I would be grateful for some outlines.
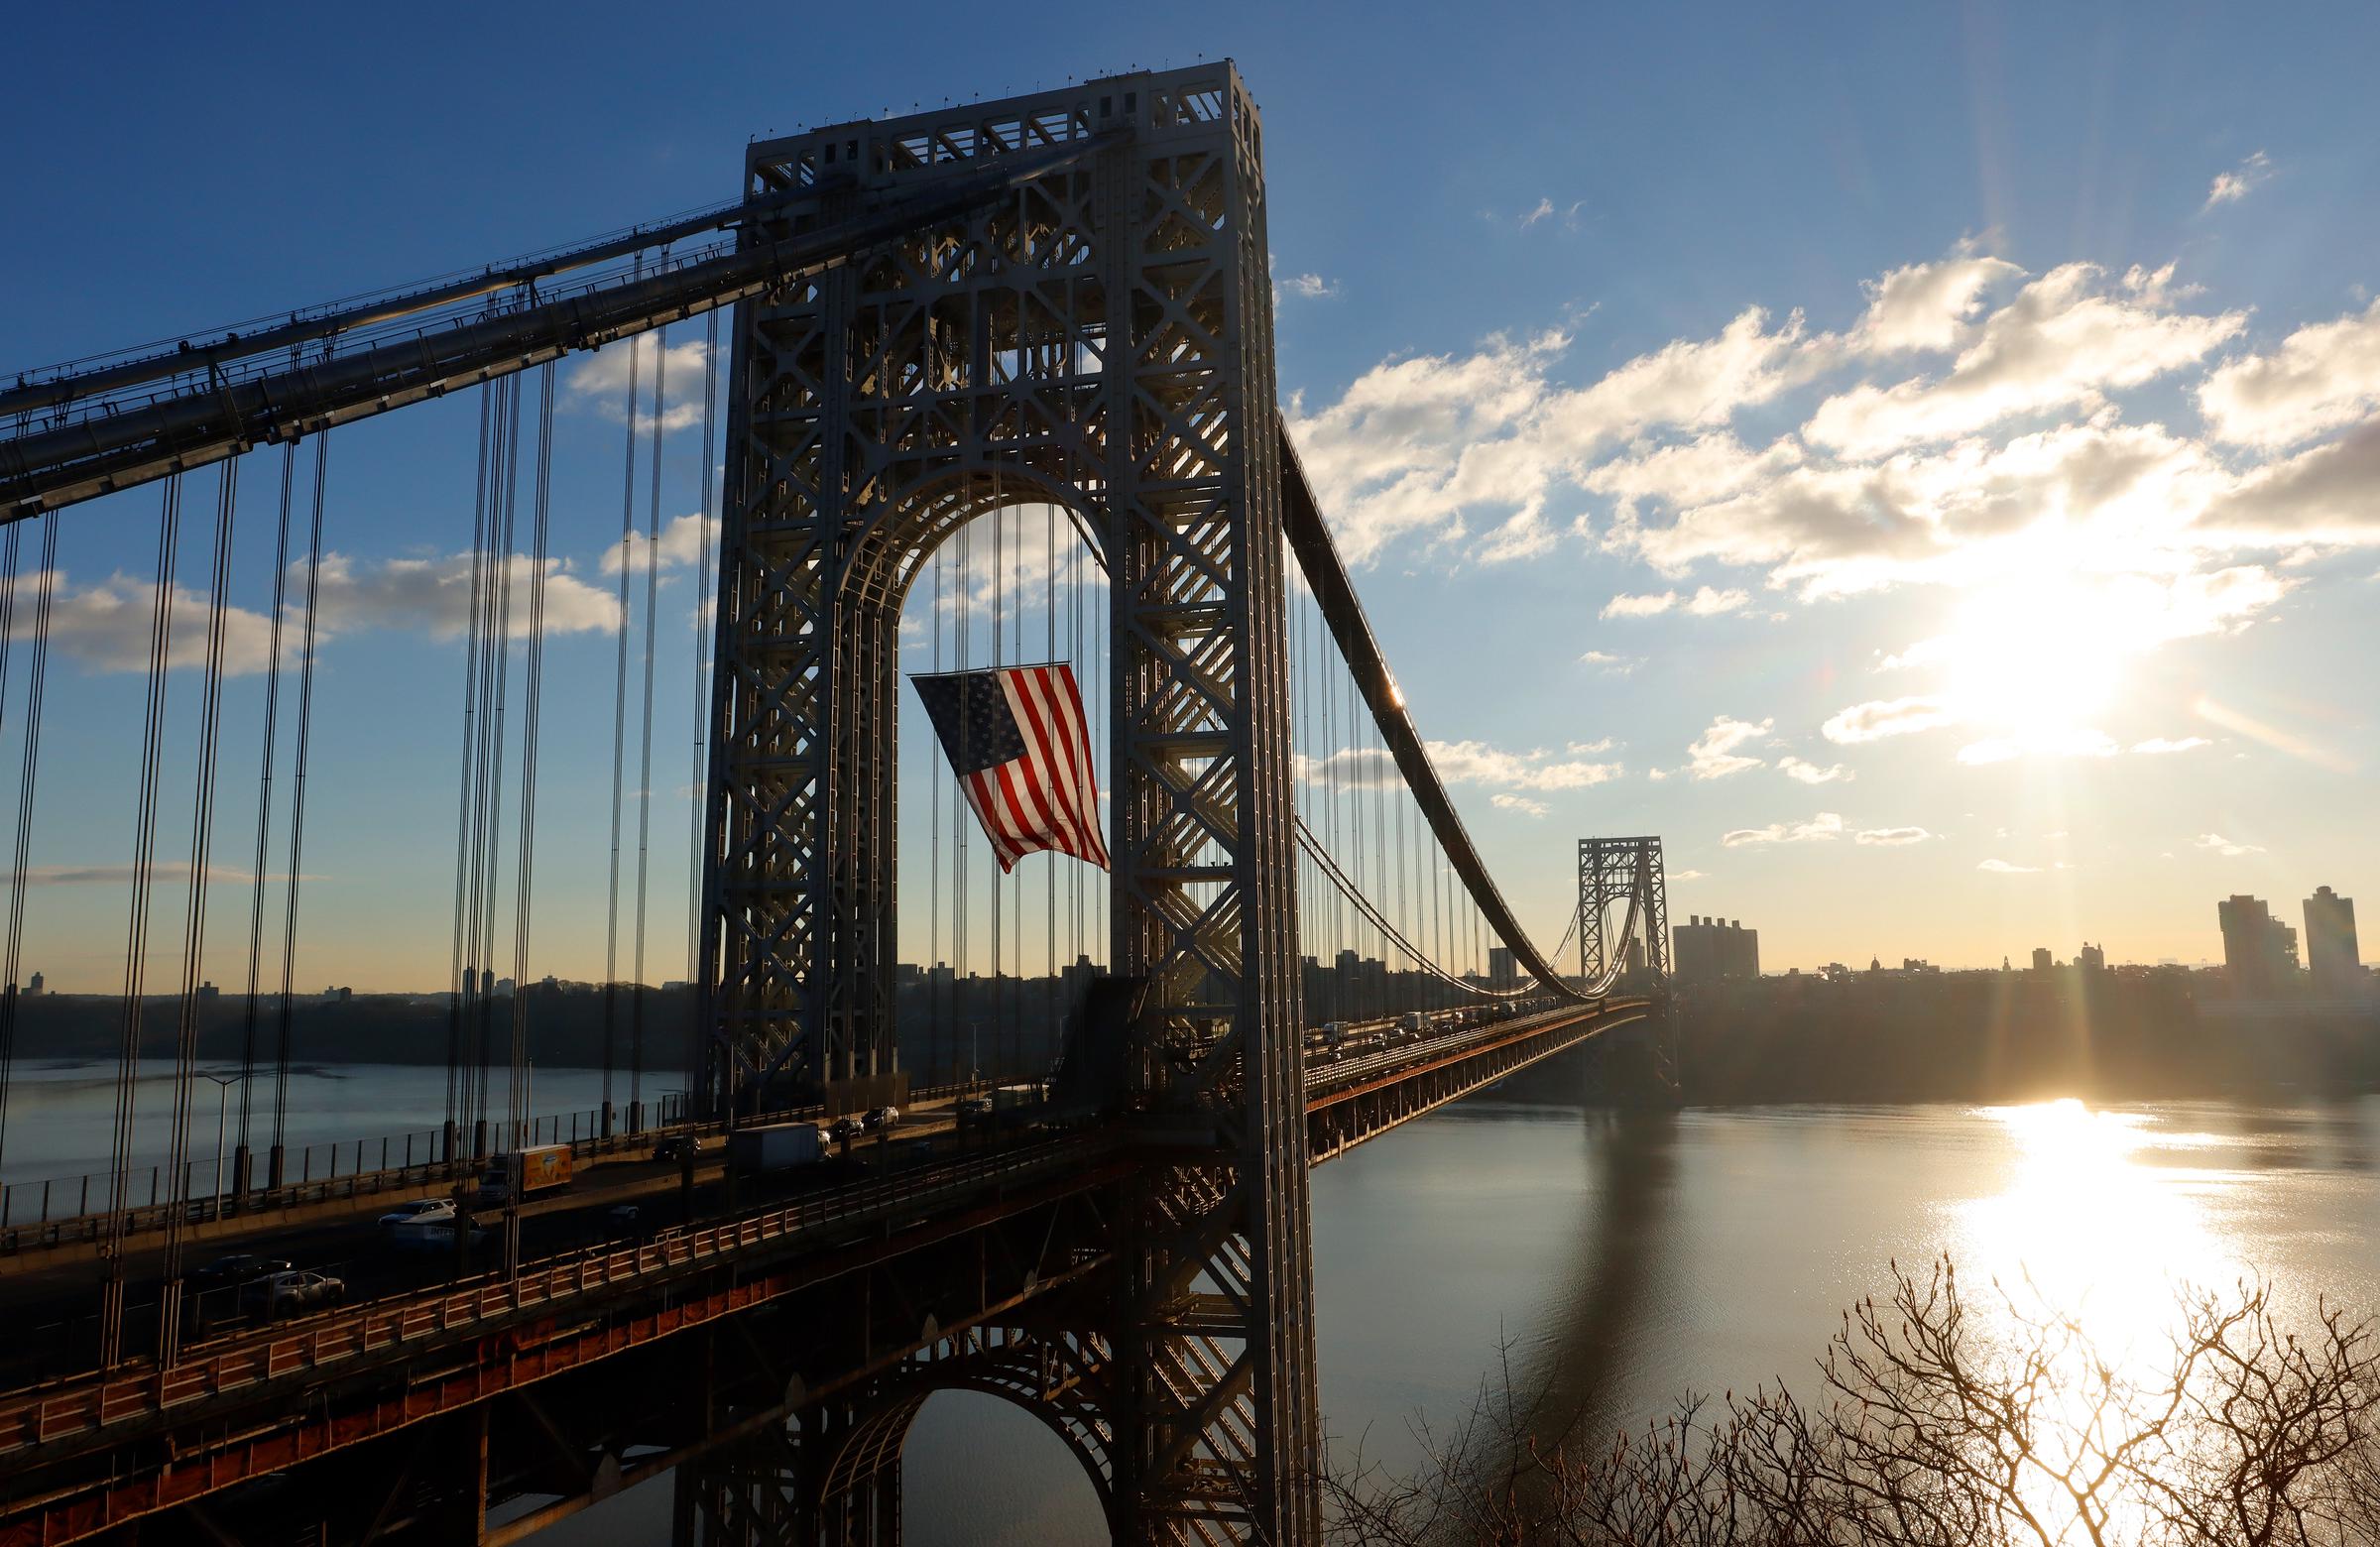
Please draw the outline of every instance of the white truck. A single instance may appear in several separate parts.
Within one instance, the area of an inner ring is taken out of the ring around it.
[[[829,1146],[817,1126],[807,1122],[793,1122],[759,1128],[738,1129],[729,1135],[728,1153],[730,1166],[743,1175],[784,1171],[817,1162],[826,1156]]]

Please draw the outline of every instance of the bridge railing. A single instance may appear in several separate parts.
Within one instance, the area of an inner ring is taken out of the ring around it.
[[[440,1130],[417,1130],[406,1134],[316,1143],[299,1149],[293,1167],[299,1175],[277,1186],[198,1190],[195,1184],[208,1168],[193,1160],[184,1166],[181,1209],[187,1226],[264,1216],[326,1203],[408,1193],[472,1175],[487,1155],[437,1156]],[[107,1233],[108,1210],[90,1207],[108,1196],[108,1173],[86,1174],[0,1186],[0,1256],[99,1241]],[[671,1135],[710,1136],[725,1130],[723,1121],[685,1121],[671,1098],[660,1109],[665,1119],[630,1132],[617,1122],[610,1134],[601,1133],[600,1110],[548,1115],[533,1120],[523,1134],[500,1133],[490,1153],[536,1144],[568,1143],[575,1157],[637,1153]],[[125,1210],[127,1237],[163,1231],[176,1210],[162,1165],[132,1173],[132,1191],[144,1201]],[[737,1126],[750,1127],[823,1117],[823,1107],[811,1105],[741,1117]],[[935,1100],[959,1094],[966,1087],[954,1084],[913,1088],[910,1101]],[[351,1157],[342,1175],[341,1157]]]
[[[371,1353],[484,1335],[520,1313],[545,1310],[581,1297],[673,1274],[800,1233],[888,1213],[952,1193],[977,1191],[989,1183],[1082,1163],[1107,1147],[1104,1137],[1077,1136],[972,1156],[803,1198],[795,1202],[633,1247],[579,1251],[526,1265],[518,1276],[428,1295],[399,1296],[311,1318],[301,1330],[237,1337],[210,1350],[202,1345],[177,1366],[85,1381],[0,1403],[0,1456],[248,1388],[301,1370],[331,1369]]]

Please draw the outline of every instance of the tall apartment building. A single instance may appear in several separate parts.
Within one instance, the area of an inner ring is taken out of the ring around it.
[[[1744,929],[1738,920],[1724,920],[1694,915],[1686,925],[1673,926],[1673,971],[1680,984],[1708,983],[1729,978],[1751,980],[1759,975],[1757,931]]]
[[[2328,998],[2360,997],[2367,984],[2360,960],[2352,899],[2338,896],[2325,885],[2304,902],[2305,941],[2308,965],[2316,993]]]
[[[2270,915],[2266,902],[2250,895],[2236,894],[2218,903],[2218,918],[2224,942],[2225,960],[2234,992],[2243,997],[2268,997],[2294,987],[2299,968],[2296,930]]]

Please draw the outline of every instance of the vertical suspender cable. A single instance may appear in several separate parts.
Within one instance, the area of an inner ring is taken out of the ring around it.
[[[273,1137],[269,1175],[272,1185],[280,1184],[286,1127],[289,1065],[292,1047],[294,971],[298,926],[306,785],[310,752],[310,717],[317,639],[318,598],[325,500],[328,431],[315,435],[306,575],[300,633],[299,696],[294,747],[289,857],[286,872],[285,909],[276,1050]]]
[[[510,611],[513,589],[521,421],[521,375],[514,374],[501,383],[497,400],[498,431],[490,499],[493,545],[490,557],[490,579],[482,623],[483,706],[476,786],[480,804],[475,841],[475,960],[478,966],[476,1061],[477,1105],[483,1118],[490,1110],[489,1091],[494,1055],[494,996],[492,987],[503,807],[502,793],[509,679]],[[518,1148],[526,1141],[516,1124],[505,1147]]]
[[[4,571],[4,579],[0,579],[0,726],[4,726],[9,657],[13,643],[18,586],[22,523],[11,523],[0,540],[0,571]],[[6,1120],[13,1075],[13,1038],[18,989],[12,960],[0,977],[0,1175],[4,1175]]]
[[[173,1364],[178,1356],[182,1239],[189,1205],[189,1141],[202,971],[220,718],[230,558],[236,512],[237,458],[223,461],[212,561],[201,696],[201,714],[193,798],[189,871],[185,910],[169,1157],[170,1212],[167,1217],[158,1354],[161,1364]],[[214,1191],[221,1195],[221,1177],[216,1177]]]
[[[118,1067],[115,1086],[108,1214],[103,1251],[106,1266],[101,1315],[101,1367],[112,1367],[122,1355],[125,1282],[123,1245],[132,1200],[129,1191],[143,1010],[149,907],[153,872],[159,766],[161,761],[181,476],[178,471],[165,480],[149,645],[149,670],[136,812]]]
[[[539,420],[536,440],[528,638],[523,678],[523,719],[518,855],[513,920],[510,1115],[516,1133],[534,1117],[529,1110],[529,976],[539,745],[544,610],[548,558],[554,367],[548,360],[539,371]],[[521,1259],[519,1188],[508,1188],[505,1215],[504,1262],[507,1279],[517,1276]]]
[[[619,898],[630,609],[630,586],[635,539],[634,511],[636,489],[637,423],[642,337],[628,339],[630,368],[627,395],[623,512],[619,543],[615,553],[619,567],[615,708],[610,808],[610,839],[603,1020],[603,1064],[601,1133],[608,1138],[615,1121],[613,1080],[616,1054]]]
[[[1022,1055],[1024,998],[1022,977],[1024,920],[1021,870],[1012,869],[1010,873],[1012,925],[1011,962],[1012,1068],[1021,1074],[1027,1067]],[[1012,630],[1012,654],[1019,661],[1024,655],[1023,614],[1025,603],[1021,569],[1022,546],[1024,538],[1023,512],[1018,508],[1013,524],[1016,529],[1010,541],[1010,597],[1018,614]]]
[[[1058,872],[1054,863],[1044,867],[1046,895],[1045,972],[1043,991],[1045,1036],[1056,1034],[1063,1012],[1058,995],[1057,920]],[[1056,511],[1054,502],[1044,502],[1044,551],[1045,660],[1057,660],[1057,637]]]
[[[927,1058],[929,1083],[946,1082],[949,1043],[939,967],[941,960],[941,770],[945,762],[929,733],[927,765],[929,832],[928,869],[929,896],[929,947],[927,955]],[[930,671],[939,676],[943,663],[943,599],[941,550],[937,547],[929,559],[932,579],[931,612],[929,616]]]
[[[994,1057],[1003,1081],[1017,1073],[1012,1062],[1002,1059],[1006,993],[1006,960],[1003,948],[1004,920],[1003,877],[997,868],[987,872],[991,909],[992,1003],[991,1008]],[[997,462],[993,471],[991,635],[989,666],[995,670],[1007,663],[1005,620],[1007,601],[1005,555],[1005,513],[1001,488],[1001,473]]]
[[[708,719],[710,657],[702,643],[707,636],[706,613],[710,610],[713,558],[714,425],[719,338],[719,310],[715,307],[706,314],[705,368],[702,407],[702,451],[696,566],[697,579],[692,707],[694,729],[689,785],[690,823],[686,983],[690,985],[687,1012],[687,1071],[691,1083],[706,1033],[699,1011],[704,1001],[700,957],[702,890],[706,863],[704,840],[707,802],[706,734]],[[686,1099],[695,1099],[691,1087]]]
[[[958,1019],[972,1016],[976,1009],[968,939],[970,831],[964,801],[964,780],[954,776],[951,782],[951,829],[953,836],[953,962],[954,1037]],[[954,669],[963,674],[968,668],[971,653],[972,522],[959,527],[954,536],[958,569],[954,624]],[[973,1019],[969,1019],[968,1079],[971,1083],[977,1075]],[[967,716],[960,716],[961,766],[966,763]]]
[[[478,625],[488,542],[488,481],[495,389],[483,385],[480,397],[480,428],[472,541],[458,790],[454,915],[450,977],[447,1067],[446,1159],[456,1158],[455,1144],[474,1132],[466,1037],[467,1013],[474,985],[469,952],[472,939],[469,894],[474,870],[471,838],[476,804],[472,776],[476,764],[476,725],[481,636]],[[472,1137],[472,1154],[478,1154],[478,1142]]]
[[[634,929],[631,1031],[630,1128],[633,1133],[644,1127],[641,1086],[646,1011],[645,967],[652,782],[658,548],[660,539],[661,440],[663,429],[667,332],[666,325],[656,335],[651,461],[651,473],[643,649],[643,694]]]
[[[250,925],[243,1018],[239,1116],[236,1144],[235,1184],[228,1194],[236,1202],[247,1191],[261,984],[263,934],[269,863],[270,821],[278,724],[278,704],[290,531],[298,444],[293,440],[286,445],[281,474],[269,636],[256,827],[252,861]]]
[[[0,999],[0,1160],[4,1160],[7,1117],[18,1011],[18,989],[29,858],[45,691],[50,622],[56,583],[57,511],[43,516],[41,572],[37,590],[32,655],[28,665],[23,737],[10,881],[4,961],[0,961],[0,982],[6,985],[5,997]]]

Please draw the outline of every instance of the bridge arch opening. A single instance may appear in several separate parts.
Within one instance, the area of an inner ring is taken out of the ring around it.
[[[981,1391],[947,1388],[928,1397],[910,1424],[902,1455],[905,1539],[913,1547],[982,1543],[994,1547],[1037,1547],[1044,1543],[1105,1541],[1108,1530],[1105,1501],[1092,1462],[1021,1405]]]
[[[1027,854],[1004,874],[959,784],[911,677],[1065,661],[1076,679],[1100,799],[1091,817],[1105,843],[1115,774],[1110,755],[1109,577],[1087,538],[1088,525],[1052,481],[1003,469],[955,474],[914,491],[883,523],[883,543],[859,575],[884,599],[891,620],[892,665],[882,711],[892,718],[896,769],[889,790],[895,862],[898,1041],[912,1087],[1038,1078],[1048,1070],[1089,975],[1107,970],[1113,902],[1109,873],[1057,851]]]

